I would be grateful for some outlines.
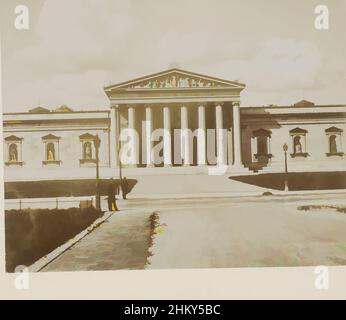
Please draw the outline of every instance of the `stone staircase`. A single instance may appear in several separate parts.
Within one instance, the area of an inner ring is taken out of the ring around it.
[[[202,174],[195,175],[159,175],[133,177],[130,178],[138,180],[129,195],[129,198],[154,198],[199,196],[203,197],[214,196],[223,196],[247,194],[258,194],[268,190],[267,189],[237,181],[230,179],[230,175],[213,176]]]

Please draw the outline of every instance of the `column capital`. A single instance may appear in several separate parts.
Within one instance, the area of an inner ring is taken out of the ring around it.
[[[223,106],[224,104],[224,102],[221,102],[217,101],[219,102],[214,102],[214,106],[216,107],[217,106]]]
[[[239,107],[240,107],[240,102],[238,101],[234,101],[233,103],[232,101],[232,106]]]

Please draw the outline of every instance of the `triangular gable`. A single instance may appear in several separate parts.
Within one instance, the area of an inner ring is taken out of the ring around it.
[[[300,101],[295,104],[294,103],[294,107],[310,107],[315,106],[315,103],[314,103],[310,101],[304,100],[302,100]]]
[[[58,140],[61,138],[52,134],[49,134],[44,136],[43,135],[42,140]]]
[[[23,138],[18,137],[14,135],[12,135],[7,137],[6,136],[5,141],[12,142],[10,141],[14,142],[16,142],[14,141],[18,142],[23,140]]]
[[[334,126],[331,127],[325,130],[326,133],[339,133],[343,132],[343,130]]]
[[[95,138],[95,136],[89,133],[86,133],[81,135],[78,137],[82,140],[94,140]]]
[[[67,106],[65,105],[63,105],[59,107],[55,109],[54,108],[54,112],[73,112],[73,110]]]
[[[262,128],[254,131],[253,132],[253,137],[263,137],[261,136],[267,137],[271,137],[271,132],[272,131],[268,130]]]
[[[50,110],[42,107],[38,107],[34,108],[30,110],[29,109],[29,113],[50,113]]]
[[[221,87],[238,88],[242,89],[245,88],[245,85],[236,81],[230,81],[208,76],[186,71],[179,69],[175,68],[169,70],[128,81],[106,87],[105,90],[120,89],[156,89],[189,88],[206,88]]]
[[[300,127],[297,127],[289,131],[291,134],[306,134],[307,132],[307,130],[299,128]]]

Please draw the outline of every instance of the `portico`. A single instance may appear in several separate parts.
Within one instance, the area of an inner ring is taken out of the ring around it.
[[[202,75],[177,69],[173,69],[145,77],[106,87],[105,92],[109,98],[112,112],[111,145],[111,164],[115,167],[119,166],[120,160],[124,164],[123,158],[117,150],[125,146],[134,151],[126,153],[132,160],[124,166],[132,167],[200,167],[222,165],[231,168],[242,168],[240,114],[240,94],[245,85],[235,81],[230,81]],[[124,132],[129,133],[124,140]]]

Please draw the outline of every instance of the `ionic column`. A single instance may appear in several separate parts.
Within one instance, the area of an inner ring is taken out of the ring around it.
[[[135,110],[133,106],[129,106],[131,107],[128,107],[128,129],[130,130],[131,152],[132,150],[131,155],[132,155],[131,159],[131,163],[132,165],[136,165],[137,163],[137,139],[135,129],[136,131],[135,120]]]
[[[189,166],[190,164],[190,142],[188,128],[189,130],[188,123],[188,111],[186,106],[181,106],[181,120],[182,140],[182,150],[183,162],[184,166]]]
[[[198,165],[205,165],[206,163],[206,126],[205,111],[205,107],[204,105],[200,105],[199,107],[198,105],[198,133],[197,140],[198,142],[197,147]]]
[[[170,108],[166,105],[163,109],[163,120],[164,132],[163,137],[164,147],[163,151],[164,161],[164,166],[171,166],[172,164],[171,151],[171,127],[170,112]]]
[[[240,116],[240,107],[238,102],[234,103],[233,104],[233,129],[234,149],[234,166],[240,166],[242,165],[241,156],[241,137]]]
[[[146,146],[146,163],[147,167],[149,167],[153,166],[152,152],[153,146],[152,136],[153,126],[152,109],[150,106],[146,106],[145,111],[146,122],[145,123]]]
[[[217,164],[220,165],[224,165],[226,164],[225,157],[226,153],[225,146],[225,139],[223,129],[223,116],[222,103],[216,103],[215,106],[216,129],[217,150]]]
[[[110,119],[110,134],[109,149],[110,161],[109,166],[114,168],[118,166],[118,160],[117,139],[117,113],[116,109],[113,105],[111,108]]]

